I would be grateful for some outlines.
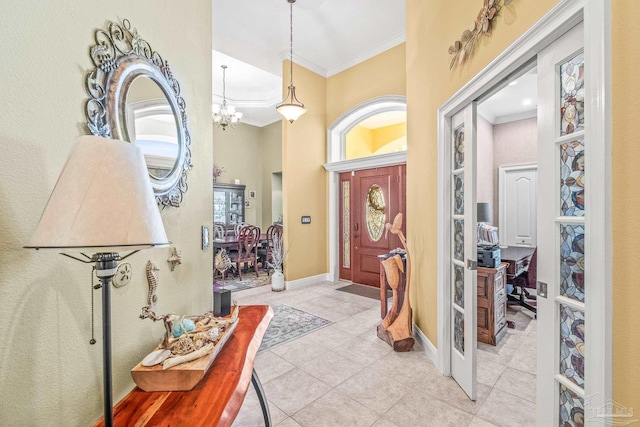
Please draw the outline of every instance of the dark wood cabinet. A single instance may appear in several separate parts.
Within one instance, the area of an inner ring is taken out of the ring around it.
[[[245,218],[244,212],[245,194],[245,185],[241,185],[217,183],[213,185],[214,200],[213,203],[214,211],[214,215],[213,219],[214,223],[223,223],[227,229],[232,229],[235,225],[243,223]]]
[[[507,263],[502,263],[496,268],[477,267],[477,341],[493,345],[497,344],[507,332],[506,317],[506,290],[505,288]]]

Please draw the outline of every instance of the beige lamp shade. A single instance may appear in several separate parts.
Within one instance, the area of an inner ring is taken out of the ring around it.
[[[88,135],[78,138],[52,192],[33,237],[27,248],[44,249],[67,249],[90,250],[94,252],[114,252],[138,249],[169,244],[152,188],[144,157],[139,148],[127,142]]]

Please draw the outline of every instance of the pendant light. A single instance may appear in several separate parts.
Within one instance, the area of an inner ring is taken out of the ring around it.
[[[224,130],[228,127],[233,128],[239,122],[243,115],[241,112],[237,111],[235,107],[227,104],[226,95],[226,73],[227,65],[221,65],[223,72],[223,101],[221,105],[215,104],[213,106],[213,113],[212,115],[215,126],[220,127]]]
[[[307,111],[303,103],[298,100],[295,93],[295,87],[293,83],[293,8],[293,4],[297,0],[286,0],[290,5],[290,83],[287,95],[283,101],[276,106],[276,110],[280,114],[291,123],[292,123]]]

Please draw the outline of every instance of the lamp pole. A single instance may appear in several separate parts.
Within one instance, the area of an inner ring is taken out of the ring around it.
[[[112,384],[112,360],[111,337],[111,290],[112,278],[116,274],[118,262],[120,259],[119,253],[96,253],[94,257],[96,268],[96,274],[101,283],[102,289],[102,324],[103,346],[103,391],[104,413],[104,427],[113,427],[113,407]]]

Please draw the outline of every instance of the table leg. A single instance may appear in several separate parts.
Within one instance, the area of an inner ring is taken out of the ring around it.
[[[257,394],[261,407],[265,423],[265,427],[270,427],[272,426],[268,404],[265,394],[255,369],[254,369],[252,373],[252,383]]]

